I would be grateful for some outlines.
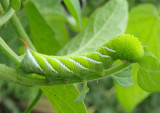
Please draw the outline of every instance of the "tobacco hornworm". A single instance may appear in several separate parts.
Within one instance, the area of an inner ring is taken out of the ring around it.
[[[112,65],[114,61],[118,59],[123,60],[130,62],[136,62],[144,53],[141,43],[139,42],[137,38],[131,35],[125,34],[121,34],[123,35],[118,35],[111,40],[107,42],[103,45],[97,49],[93,51],[79,55],[69,56],[50,56],[42,54],[35,52],[27,47],[27,50],[23,60],[22,60],[20,64],[23,70],[27,73],[35,73],[40,75],[44,75],[49,81],[53,81],[57,79],[71,80],[71,79],[76,77],[76,78],[84,80],[89,76],[89,77],[94,75],[95,74],[100,76],[104,75],[103,74],[104,69],[108,68]]]

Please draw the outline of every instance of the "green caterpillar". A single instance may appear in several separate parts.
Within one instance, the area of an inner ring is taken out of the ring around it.
[[[23,70],[27,73],[34,73],[45,76],[47,80],[52,81],[52,82],[57,79],[63,79],[67,81],[71,80],[73,78],[82,79],[82,81],[87,79],[86,78],[88,77],[96,75],[94,74],[101,76],[103,75],[103,71],[108,68],[112,65],[114,61],[118,59],[130,62],[136,62],[144,53],[142,46],[138,39],[131,35],[125,34],[121,34],[123,35],[118,35],[111,40],[107,42],[99,48],[93,51],[79,55],[69,56],[49,56],[35,52],[27,47],[27,50],[23,60],[22,60],[20,64]]]

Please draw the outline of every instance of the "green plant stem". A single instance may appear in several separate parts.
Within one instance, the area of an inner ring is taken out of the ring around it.
[[[21,60],[19,56],[16,56],[18,55],[11,50],[13,49],[9,49],[11,48],[5,43],[1,37],[0,38],[0,49],[10,58],[17,64],[19,64]]]
[[[127,67],[133,63],[127,62],[123,63],[122,63],[112,68],[110,68],[106,70],[103,72],[105,77],[105,75],[110,75],[114,73],[116,73]]]
[[[24,112],[25,113],[30,113],[35,105],[36,105],[38,101],[41,97],[43,93],[42,92],[40,89],[37,95],[28,107]]]
[[[73,78],[68,82],[67,82],[62,79],[57,79],[52,82],[47,81],[46,79],[42,79],[33,77],[28,77],[27,75],[23,76],[17,75],[17,74],[16,70],[15,70],[4,65],[0,64],[0,78],[21,84],[25,85],[34,86],[50,86],[69,84],[84,82],[85,81],[83,81],[78,78]],[[118,72],[124,68],[125,68],[132,64],[133,63],[122,63],[118,65],[111,68],[105,70],[103,76],[98,76],[100,75],[95,74],[95,76],[92,75],[86,78],[86,81],[94,80],[95,79],[99,79],[105,77],[106,77],[117,72]]]
[[[24,39],[30,47],[31,49],[36,50],[34,46],[30,40],[24,29],[16,15],[15,13],[10,20],[10,21],[12,24],[12,25],[14,28],[19,37],[20,38]],[[2,6],[6,11],[8,7],[8,0],[0,0]]]
[[[12,8],[10,8],[5,12],[3,13],[5,14],[0,15],[0,26],[4,25],[7,21],[10,21],[8,20],[12,17],[15,12]]]

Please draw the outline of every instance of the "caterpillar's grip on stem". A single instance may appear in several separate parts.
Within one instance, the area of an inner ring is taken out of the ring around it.
[[[22,66],[23,70],[27,73],[34,73],[38,74],[43,75],[47,78],[46,79],[52,82],[56,81],[56,79],[64,79],[65,81],[69,81],[74,78],[78,79],[82,81],[86,80],[92,76],[97,75],[101,76],[103,75],[103,71],[108,68],[112,65],[114,61],[118,59],[123,60],[130,62],[136,62],[144,53],[142,46],[138,39],[131,35],[125,34],[121,34],[123,35],[118,35],[111,40],[107,42],[99,48],[93,51],[79,55],[69,56],[48,56],[43,54],[37,53],[30,49],[29,48],[25,42],[21,41],[26,45],[27,49],[25,56],[20,65]]]

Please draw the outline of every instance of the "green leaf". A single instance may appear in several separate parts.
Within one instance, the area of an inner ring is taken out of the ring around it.
[[[67,21],[70,27],[73,31],[80,32],[84,29],[88,21],[88,17],[82,17],[82,25],[80,26],[77,25],[74,19],[75,18],[69,17],[68,16]]]
[[[48,87],[41,87],[41,88],[43,92],[49,100],[51,103],[54,109],[57,113],[87,113],[87,112],[83,103],[84,102],[76,103],[74,101],[79,93],[76,89],[74,85],[64,85],[64,86]]]
[[[160,20],[158,10],[153,5],[149,4],[141,4],[143,5],[139,5],[131,10],[130,14],[130,18],[129,23],[127,30],[127,33],[133,34],[133,35],[137,36],[142,43],[143,45],[147,45],[149,49],[156,57],[160,58],[160,51],[159,53],[160,45],[160,39],[159,41],[160,33]],[[143,84],[147,84],[149,83],[151,84],[155,82],[155,85],[158,80],[154,81],[155,79],[155,75],[152,73],[148,76],[152,78],[152,81],[141,77],[145,77],[149,74],[146,75],[147,70],[146,70],[147,68],[142,69],[142,68],[147,66],[148,64],[148,71],[152,71],[155,72],[156,68],[152,70],[152,67],[157,66],[156,59],[154,59],[153,55],[151,55],[146,58],[142,59],[142,61],[148,58],[148,61],[144,62],[140,64],[140,69],[138,73],[138,82],[143,89],[144,87],[144,90],[151,91],[158,91],[158,88],[151,88],[150,85],[147,89],[148,84],[147,86],[142,85],[142,79],[144,83]],[[153,79],[152,77],[153,74]]]
[[[14,10],[18,10],[20,8],[21,4],[21,0],[11,0],[11,6]]]
[[[160,16],[160,3],[159,5],[158,13]]]
[[[86,82],[84,83],[83,84],[83,88],[80,92],[80,93],[77,97],[77,99],[73,102],[81,102],[85,99],[86,95],[87,92],[88,94],[89,90],[89,89],[87,85],[87,82]]]
[[[158,59],[150,52],[148,51],[150,50],[146,50],[145,54],[141,59],[139,62],[138,78],[138,84],[145,90],[151,92],[155,92],[160,91],[160,63]]]
[[[144,91],[138,86],[137,81],[137,73],[138,69],[137,65],[133,65],[132,72],[133,85],[132,85],[128,87],[123,87],[121,86],[116,83],[115,84],[116,91],[117,97],[119,101],[122,106],[127,112],[131,112],[137,105],[138,104],[149,95],[149,93]]]
[[[82,24],[81,19],[81,10],[79,0],[63,0],[67,7],[70,12],[75,19],[79,26],[81,26],[81,22]]]
[[[140,63],[138,74],[138,82],[139,84],[144,90],[153,92],[158,91],[160,90],[158,87],[159,83],[158,82],[160,79],[158,76],[159,74],[158,67],[159,69],[159,61],[158,63],[156,57],[160,58],[160,51],[159,53],[160,45],[160,39],[159,41],[160,33],[160,24],[159,13],[157,9],[153,5],[149,4],[142,4],[144,5],[140,5],[132,9],[130,15],[130,19],[128,27],[127,33],[131,33],[138,37],[140,41],[141,41],[143,45],[147,45],[149,49],[154,55],[146,55],[142,60]]]
[[[126,27],[128,16],[128,8],[126,0],[112,0],[110,1],[102,7],[96,10],[91,16],[83,32],[82,32],[69,42],[58,54],[60,55],[73,54],[77,54],[82,53],[93,50],[93,49],[97,48],[104,43],[112,38],[116,35],[124,32]]]
[[[47,23],[43,17],[41,15],[33,3],[29,1],[25,6],[25,9],[27,13],[29,24],[29,26],[32,37],[33,42],[37,50],[42,53],[48,54],[52,54],[52,55],[57,53],[58,50],[62,47],[58,41],[57,39],[56,41],[55,35],[51,28]]]
[[[130,13],[129,18],[129,23],[127,29],[127,33],[135,35],[141,41],[143,45],[147,45],[148,46],[150,51],[155,54],[159,59],[160,57],[160,51],[159,53],[160,47],[160,29],[160,20],[159,16],[158,11],[153,5],[149,4],[141,4],[143,5],[139,5],[131,10]]]
[[[121,86],[126,87],[128,87],[132,85],[133,83],[132,82],[132,78],[131,73],[132,65],[129,66],[123,69],[119,72],[118,72],[113,75],[112,76],[115,82]]]
[[[153,5],[149,4],[144,4],[136,6],[132,9],[131,10],[129,14],[129,20],[127,28],[126,33],[135,35],[141,41],[143,45],[148,45],[150,50],[155,54],[156,54],[158,57],[160,52],[158,52],[160,46],[159,45],[160,29],[160,23],[158,17],[158,12],[156,8]],[[137,75],[132,75],[133,80],[133,84],[132,86],[127,88],[123,88],[117,85],[116,90],[118,95],[118,99],[119,99],[121,104],[126,110],[127,111],[131,111],[135,106],[146,98],[149,94],[144,91],[140,88],[138,84],[135,80],[138,80],[139,83],[139,78],[140,76],[138,75],[138,79],[137,76]],[[125,100],[132,100],[129,102],[125,102]],[[126,99],[128,98],[132,98],[132,96],[134,100],[130,99]],[[153,63],[148,61],[146,61],[151,64]],[[128,97],[126,96],[127,94],[128,96]],[[142,75],[145,76],[147,75]],[[142,87],[141,84],[140,86]]]
[[[60,45],[64,46],[68,41],[68,33],[66,27],[66,16],[65,12],[63,8],[59,3],[59,0],[35,0],[33,1],[32,1],[35,5],[40,13],[54,32],[55,33],[55,37],[58,41],[60,44]]]

